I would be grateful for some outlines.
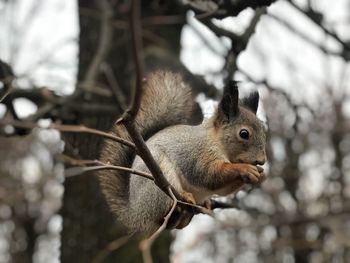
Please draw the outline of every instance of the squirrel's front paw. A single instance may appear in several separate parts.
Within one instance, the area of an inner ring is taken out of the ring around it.
[[[195,198],[194,198],[193,194],[189,192],[184,191],[181,193],[184,198],[186,201],[187,202],[192,204],[196,204]]]
[[[238,164],[237,167],[238,172],[240,176],[243,180],[244,182],[254,184],[258,183],[262,178],[261,178],[263,174],[263,170],[260,166],[259,168],[256,166],[249,164]]]

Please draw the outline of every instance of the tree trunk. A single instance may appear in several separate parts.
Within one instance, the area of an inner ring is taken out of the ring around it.
[[[61,211],[63,222],[61,258],[62,262],[90,262],[112,241],[125,235],[122,228],[117,224],[108,210],[100,192],[97,179],[93,173],[87,173],[65,180],[65,190],[63,207]],[[98,0],[80,0],[79,5],[80,31],[79,52],[79,68],[78,81],[83,80],[96,51],[100,35],[100,26],[101,20],[99,16],[100,12]],[[112,44],[105,63],[110,66],[122,92],[127,99],[129,93],[133,69],[130,51],[130,36],[128,27],[114,27]],[[94,135],[76,134],[64,135],[66,154],[83,159],[97,159],[102,139]],[[111,114],[96,114],[90,115],[83,112],[75,112],[70,114],[72,124],[83,124],[90,127],[108,131],[115,120],[122,112],[117,110]],[[178,57],[180,46],[179,42],[182,24],[178,24],[174,26],[158,27],[147,27],[148,34],[155,34],[166,42],[166,52],[172,51],[172,56]],[[110,253],[102,262],[140,262],[142,258],[138,248],[140,237],[136,237],[121,248]],[[171,241],[170,233],[166,232],[154,245],[154,258],[156,262],[169,262],[169,248]],[[154,6],[152,2],[144,1],[142,12],[142,16],[159,15],[165,15],[170,10],[177,11],[167,6],[158,6],[153,10]],[[115,103],[113,99],[99,96],[92,94],[88,95],[84,92],[76,98],[76,103],[88,102],[93,103]],[[124,10],[129,8],[122,4],[113,4],[114,19],[123,20],[120,24],[128,26],[128,13]],[[99,71],[96,83],[109,87],[105,76]],[[150,47],[156,43],[145,40],[145,48]],[[162,38],[163,34],[167,38]]]

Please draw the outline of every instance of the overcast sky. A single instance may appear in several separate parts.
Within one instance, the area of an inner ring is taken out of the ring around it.
[[[5,2],[0,0],[0,58],[9,62],[20,77],[20,84],[24,86],[31,80],[38,85],[44,85],[61,94],[67,94],[73,91],[76,80],[78,47],[77,42],[79,32],[76,1],[68,0],[48,0],[44,1],[28,0],[17,0],[13,8],[9,9]],[[311,104],[318,103],[318,98],[323,95],[323,86],[330,85],[334,90],[345,91],[349,97],[350,83],[350,69],[348,64],[336,57],[324,55],[319,49],[292,32],[271,17],[263,16],[248,46],[247,50],[240,55],[238,62],[238,66],[257,80],[265,78],[273,85],[284,89],[290,93],[293,99]],[[189,12],[188,19],[190,26],[185,27],[182,34],[182,47],[181,58],[185,65],[194,73],[204,74],[208,81],[222,88],[222,80],[219,73],[222,68],[224,61],[218,54],[225,55],[230,46],[226,38],[218,38],[193,17],[193,13]],[[325,36],[323,32],[309,20],[290,7],[286,1],[279,1],[268,8],[269,12],[288,22],[312,40],[333,51],[340,51],[340,46],[334,39]],[[349,0],[330,1],[324,0],[313,1],[316,9],[324,13],[327,23],[334,25],[335,30],[345,39],[350,40],[350,30],[343,26],[350,10]],[[191,241],[191,237],[199,235],[201,231],[214,223],[213,219],[203,216],[194,220],[196,223],[179,232],[178,238],[179,242],[175,242],[174,251],[179,251]],[[214,22],[234,32],[242,32],[249,22],[253,14],[252,10],[246,10],[237,17]],[[21,116],[25,116],[36,110],[35,106],[27,101],[19,100],[15,105]],[[202,251],[193,250],[184,255],[177,255],[181,262],[189,262]],[[215,52],[206,47],[193,29],[197,29],[214,46]],[[205,112],[210,113],[212,107],[209,105]],[[350,117],[350,107],[344,108]],[[236,79],[245,79],[241,75],[237,74]],[[345,80],[341,77],[345,71]],[[297,1],[303,4],[307,1]],[[265,90],[261,89],[263,95]]]

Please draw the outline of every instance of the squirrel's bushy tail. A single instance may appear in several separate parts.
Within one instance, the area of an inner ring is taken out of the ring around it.
[[[141,102],[140,109],[135,120],[136,127],[141,133],[145,140],[160,130],[172,125],[181,124],[190,124],[195,122],[196,116],[200,115],[198,106],[193,100],[190,87],[185,83],[180,75],[171,72],[163,71],[157,71],[149,75],[143,88],[143,92]],[[129,185],[130,177],[128,173],[114,170],[101,170],[98,174],[101,189],[112,212],[118,219],[121,223],[128,224],[127,220],[129,211]],[[110,140],[105,140],[101,153],[100,158],[103,162],[118,166],[131,167],[133,161],[135,157],[135,151],[129,147]],[[123,125],[115,125],[110,132],[118,136],[131,141],[129,136]]]

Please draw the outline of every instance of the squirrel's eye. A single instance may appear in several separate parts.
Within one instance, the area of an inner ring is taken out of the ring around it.
[[[240,129],[239,135],[242,139],[247,140],[249,139],[249,134],[248,130],[244,129],[242,129],[241,131]]]

